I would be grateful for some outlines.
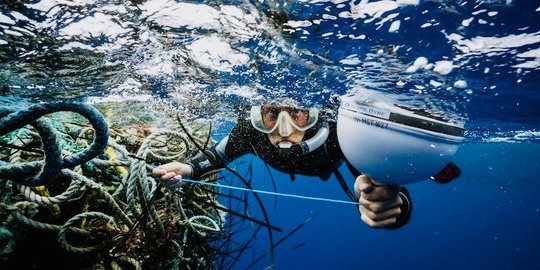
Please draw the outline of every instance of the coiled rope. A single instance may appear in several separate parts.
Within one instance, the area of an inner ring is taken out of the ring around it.
[[[183,154],[187,153],[189,150],[189,145],[187,141],[180,133],[168,130],[160,130],[151,134],[145,139],[137,152],[137,159],[134,159],[130,168],[130,176],[127,181],[127,200],[131,210],[136,213],[140,213],[139,204],[137,204],[137,186],[141,189],[142,193],[138,201],[147,206],[150,215],[154,221],[158,226],[160,233],[165,234],[165,230],[163,225],[157,214],[154,206],[150,199],[155,190],[157,185],[153,179],[147,176],[146,162],[144,161],[149,153],[153,142],[159,137],[165,135],[174,136],[182,140],[186,148]],[[153,156],[157,156],[154,152]]]
[[[85,247],[77,247],[70,244],[66,239],[66,233],[71,230],[71,227],[76,225],[80,221],[83,219],[90,218],[97,219],[101,219],[105,220],[107,224],[113,225],[113,228],[117,227],[116,223],[115,223],[113,218],[107,215],[100,212],[87,212],[76,215],[68,220],[62,227],[59,233],[58,240],[61,246],[67,250],[74,253],[88,253],[93,252],[99,250],[102,245],[97,244],[97,245]]]
[[[16,111],[6,108],[0,108],[0,136],[21,128],[30,123],[38,132],[41,137],[43,148],[45,155],[45,160],[18,164],[12,164],[4,162],[0,162],[0,178],[6,178],[23,185],[36,186],[48,184],[56,178],[62,168],[70,168],[84,163],[92,159],[103,152],[107,145],[109,133],[108,125],[100,112],[90,105],[81,103],[61,102],[53,102],[55,103],[40,104],[34,105],[22,110]],[[95,138],[88,148],[81,152],[64,158],[61,157],[61,149],[57,135],[54,129],[47,120],[40,119],[42,116],[59,111],[69,111],[78,113],[87,119],[95,130]]]
[[[0,127],[5,134],[26,124],[12,124],[17,115],[27,120],[19,120],[34,126],[36,132],[22,127],[16,135],[8,135],[10,149],[0,151],[10,163],[0,162],[0,212],[6,213],[0,225],[12,230],[23,224],[35,230],[58,233],[58,242],[63,249],[78,254],[96,254],[103,260],[95,265],[105,265],[109,263],[112,268],[131,266],[138,269],[150,266],[162,266],[175,265],[182,269],[212,264],[212,258],[206,254],[206,237],[215,238],[222,233],[224,215],[213,205],[218,204],[217,197],[199,186],[193,185],[180,196],[159,185],[148,173],[153,167],[152,163],[161,163],[184,158],[192,154],[194,147],[183,134],[169,130],[159,130],[142,139],[135,137],[134,144],[121,145],[116,141],[129,141],[124,137],[118,136],[107,140],[99,139],[103,134],[108,136],[108,132],[95,126],[103,120],[90,120],[95,130],[93,137],[86,132],[91,128],[85,124],[61,120],[61,124],[53,119],[29,117],[27,113],[15,112],[10,109],[0,108]],[[172,251],[174,258],[157,261],[147,254],[164,254]],[[194,131],[196,139],[208,144],[204,130]],[[89,150],[104,155],[87,160]],[[38,144],[42,144],[43,154],[31,147]],[[50,215],[55,207],[61,210],[62,215]],[[137,215],[143,226],[136,227]],[[123,173],[114,167],[129,168]],[[35,109],[37,113],[45,113],[44,109]],[[111,246],[120,246],[112,253]],[[149,134],[143,128],[139,134]],[[75,208],[66,204],[74,201]],[[71,154],[85,149],[81,154]],[[79,161],[85,164],[75,166]],[[124,136],[134,136],[132,132]],[[46,208],[51,212],[41,212]],[[107,144],[111,147],[105,151]]]

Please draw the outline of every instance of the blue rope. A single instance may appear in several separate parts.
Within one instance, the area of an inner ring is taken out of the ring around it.
[[[215,187],[226,188],[236,190],[251,192],[264,194],[296,198],[300,199],[321,201],[337,203],[348,204],[359,205],[359,202],[346,201],[326,198],[306,196],[286,193],[271,192],[269,191],[253,189],[232,186],[215,183],[194,180],[181,178],[174,178],[179,184],[172,184],[166,181],[163,181],[167,187],[174,189],[178,189],[181,185],[182,182],[198,184]]]
[[[42,139],[45,156],[45,161],[31,162],[19,164],[12,164],[4,162],[0,162],[0,178],[6,178],[24,185],[36,186],[49,184],[60,172],[62,168],[71,168],[84,163],[103,153],[108,144],[109,131],[108,126],[102,114],[96,109],[90,105],[81,103],[67,102],[55,102],[44,104],[37,104],[15,112],[11,109],[5,108],[0,108],[0,136],[21,128],[28,124],[30,124],[35,127]],[[78,113],[87,119],[95,130],[95,139],[89,147],[81,152],[62,159],[61,154],[61,149],[58,137],[55,130],[50,123],[40,118],[45,115],[60,111],[69,111]],[[32,176],[37,174],[37,176],[29,180]]]

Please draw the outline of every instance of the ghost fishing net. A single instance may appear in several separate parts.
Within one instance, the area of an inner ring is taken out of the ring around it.
[[[67,159],[74,156],[84,156],[87,149],[92,148],[104,131],[93,121],[72,112],[61,112],[20,124],[15,129],[0,136],[0,258],[0,265],[28,268],[42,268],[48,265],[63,268],[94,269],[213,269],[222,256],[232,256],[223,249],[223,239],[230,239],[231,232],[225,227],[228,209],[218,202],[220,192],[197,185],[189,185],[176,189],[165,188],[150,172],[156,165],[174,161],[181,161],[194,154],[198,147],[208,147],[213,143],[208,125],[186,122],[189,139],[175,121],[175,114],[168,111],[145,113],[143,104],[130,104],[129,108],[114,106],[99,106],[109,127],[106,143],[99,154],[78,164]],[[9,118],[18,111],[9,109],[2,112],[2,123],[10,127]],[[204,176],[203,181],[217,182],[217,177],[215,173]],[[45,131],[52,132],[52,138],[44,139]],[[55,160],[58,168],[47,165]],[[51,150],[50,143],[60,148]],[[49,155],[49,151],[60,151]],[[46,171],[56,171],[56,175]]]

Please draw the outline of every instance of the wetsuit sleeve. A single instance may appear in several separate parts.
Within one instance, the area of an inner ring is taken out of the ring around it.
[[[410,219],[412,212],[412,208],[413,204],[408,191],[405,187],[401,186],[400,188],[399,195],[402,199],[403,203],[400,208],[401,208],[401,212],[400,216],[398,216],[396,223],[392,225],[385,228],[386,229],[394,230],[403,227]]]
[[[210,148],[212,149],[196,152],[198,153],[184,162],[192,167],[192,172],[191,179],[199,179],[205,174],[211,171],[225,167],[225,162],[218,154],[214,147]]]
[[[200,177],[209,172],[214,170],[224,168],[227,163],[244,154],[248,153],[250,148],[246,146],[249,136],[245,136],[245,123],[239,122],[233,129],[230,134],[208,150],[200,151],[195,155],[187,160],[185,163],[192,167],[193,171],[191,178],[196,179],[200,179]]]

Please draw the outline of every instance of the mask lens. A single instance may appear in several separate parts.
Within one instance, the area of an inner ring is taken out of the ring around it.
[[[251,121],[254,127],[258,130],[266,133],[270,133],[274,131],[280,123],[279,123],[278,119],[281,112],[286,112],[287,117],[292,125],[297,129],[301,131],[304,131],[310,128],[317,122],[318,110],[315,109],[309,110],[287,107],[280,107],[268,105],[264,105],[259,107],[252,107],[251,114]]]
[[[289,109],[288,111],[290,116],[296,126],[303,128],[307,126],[309,121],[309,110],[293,109]]]
[[[261,108],[262,112],[262,117],[263,123],[265,128],[269,130],[273,129],[277,123],[278,116],[281,111],[277,108],[273,107],[268,107],[264,106]]]
[[[287,107],[279,107],[263,106],[262,109],[263,122],[267,129],[272,129],[276,125],[279,114],[283,111],[287,112],[289,114],[290,118],[296,126],[302,128],[308,126],[309,114],[309,110],[305,110]]]

